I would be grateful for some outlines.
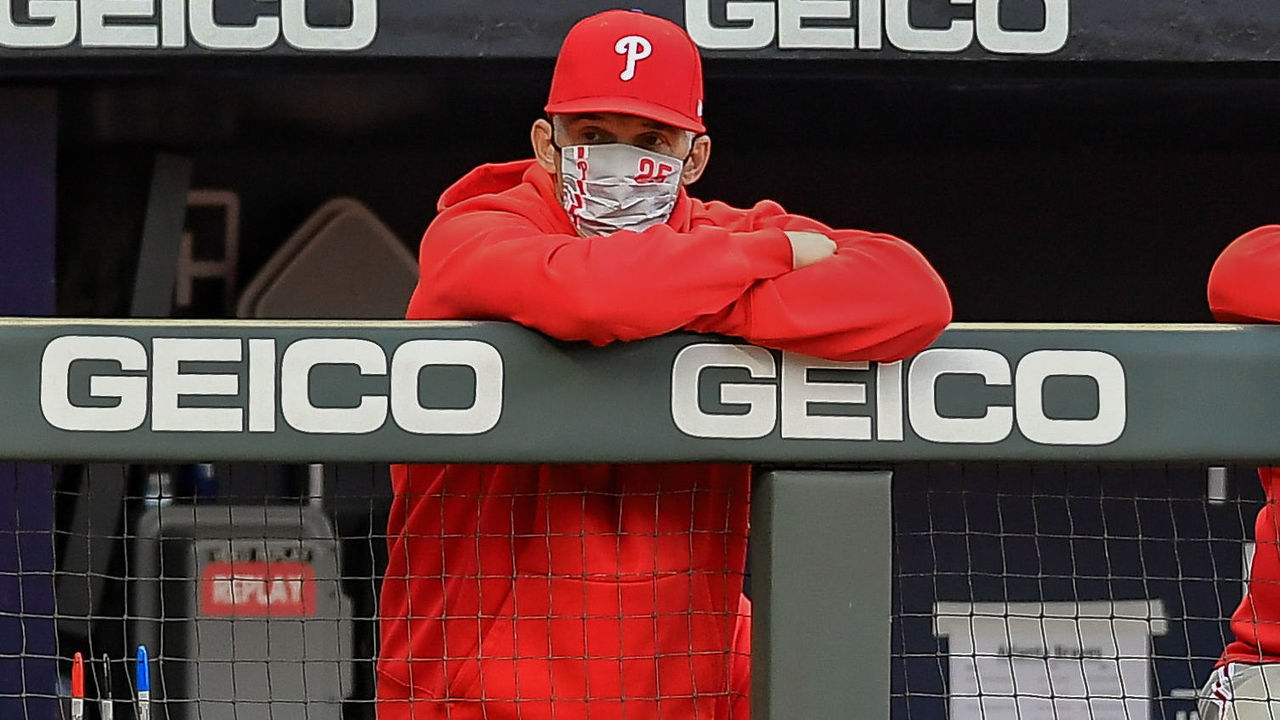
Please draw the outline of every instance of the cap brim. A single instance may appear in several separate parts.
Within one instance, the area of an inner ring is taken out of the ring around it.
[[[543,109],[550,114],[602,113],[607,112],[634,115],[698,133],[706,132],[706,127],[700,120],[696,120],[664,106],[646,102],[631,97],[590,97],[570,100],[549,104]]]

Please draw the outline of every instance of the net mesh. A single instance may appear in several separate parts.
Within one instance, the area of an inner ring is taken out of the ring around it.
[[[1159,466],[956,465],[900,468],[895,475],[895,598],[893,718],[1162,718],[1184,720],[1197,717],[1195,698],[1224,648],[1230,617],[1243,595],[1243,559],[1263,497],[1253,468],[1230,468],[1231,488],[1210,487],[1208,468]]]
[[[734,508],[745,509],[732,482],[691,487],[549,487],[545,493],[512,493],[462,483],[445,489],[428,530],[407,533],[436,550],[455,541],[474,557],[470,567],[441,560],[428,572],[410,562],[398,576],[387,543],[388,517],[396,528],[388,468],[374,465],[300,466],[194,463],[187,465],[0,465],[0,489],[15,500],[0,522],[0,717],[69,717],[70,656],[79,651],[88,661],[86,718],[98,718],[98,697],[112,695],[118,719],[135,717],[136,644],[146,642],[153,657],[153,717],[215,719],[374,718],[381,586],[386,577],[414,578],[431,590],[406,614],[427,619],[452,634],[414,656],[429,666],[462,663],[445,690],[491,701],[517,693],[531,712],[539,703],[605,709],[611,682],[635,672],[655,673],[655,694],[687,699],[707,693],[710,718],[733,704],[734,631],[740,629],[738,544],[746,545]],[[895,720],[1041,718],[1197,718],[1195,699],[1228,639],[1228,620],[1241,599],[1254,518],[1264,499],[1252,467],[1229,467],[1225,486],[1205,466],[934,464],[899,466],[894,479],[894,600],[891,717]],[[603,596],[581,581],[588,566],[598,573]],[[682,686],[656,683],[662,674],[694,678]],[[657,636],[671,653],[648,658]],[[502,512],[477,513],[476,497]],[[439,600],[469,586],[451,605]],[[547,671],[548,657],[568,670]]]
[[[105,696],[114,698],[115,717],[133,718],[138,708],[136,646],[145,645],[150,653],[152,717],[216,719],[374,718],[374,660],[377,650],[377,596],[386,560],[386,525],[390,496],[386,467],[364,465],[312,466],[194,463],[174,466],[120,465],[63,466],[56,469],[58,571],[53,578],[57,604],[54,615],[60,673],[55,697],[66,698],[70,655],[80,651],[89,662],[86,674],[87,717],[99,717]],[[61,716],[70,717],[64,700]]]
[[[564,717],[724,717],[733,701],[733,646],[746,550],[749,467],[719,465],[663,465],[460,466],[418,466],[392,475],[399,494],[389,522],[392,539],[381,608],[386,626],[381,697],[388,701],[427,703],[431,697],[466,705],[479,703],[496,716]]]

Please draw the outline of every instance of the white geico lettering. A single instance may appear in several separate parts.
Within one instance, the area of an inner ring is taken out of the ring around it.
[[[16,23],[14,8],[21,0],[0,0],[0,47],[21,48],[58,48],[73,44],[79,32],[80,46],[94,48],[184,48],[189,37],[200,47],[213,50],[262,50],[276,45],[282,35],[288,45],[298,50],[317,51],[354,51],[366,48],[374,41],[378,27],[378,0],[351,0],[351,23],[345,27],[314,26],[307,21],[307,0],[280,0],[278,17],[261,11],[249,25],[222,25],[215,19],[215,0],[33,0],[26,1],[28,22]],[[268,11],[265,3],[240,1]],[[141,22],[157,16],[159,21]]]
[[[42,356],[40,398],[43,415],[50,424],[60,429],[76,431],[96,430],[105,431],[126,431],[136,429],[144,423],[147,413],[147,380],[143,376],[90,376],[88,393],[91,398],[115,400],[115,406],[80,406],[72,404],[69,397],[70,366],[77,361],[106,361],[118,364],[122,371],[145,371],[148,365],[147,351],[142,344],[130,338],[118,337],[89,338],[70,336],[57,338],[48,344]]]
[[[391,393],[391,410],[396,423],[404,430],[417,434],[449,434],[468,435],[486,432],[497,424],[502,410],[502,392],[503,364],[501,355],[490,345],[478,341],[432,340],[409,341],[398,348],[392,359],[392,387],[403,384],[418,388],[417,379],[422,369],[431,366],[469,366],[476,375],[477,389],[474,404],[468,408],[428,408],[421,405],[417,393]],[[486,385],[485,392],[481,392],[481,381]]]
[[[1126,380],[1123,367],[1115,357],[1099,351],[1040,350],[1029,353],[1020,360],[1012,374],[1008,360],[991,350],[941,348],[923,351],[912,360],[908,379],[909,415],[912,428],[923,439],[941,443],[997,443],[1011,436],[1015,424],[1025,438],[1038,444],[1095,446],[1108,444],[1121,437],[1127,422]],[[981,418],[944,418],[936,411],[936,385],[942,375],[979,375],[987,386],[1014,386],[1013,407],[990,404]],[[1096,386],[1098,412],[1092,419],[1065,419],[1048,417],[1043,406],[1043,385],[1049,377],[1079,377],[1092,379]]]
[[[259,433],[276,431],[277,408],[287,426],[301,432],[317,434],[361,434],[381,429],[389,417],[404,431],[424,435],[475,435],[495,428],[502,412],[504,372],[502,356],[489,344],[472,340],[414,340],[399,345],[389,359],[381,345],[365,339],[309,338],[288,344],[278,362],[275,339],[196,338],[154,338],[149,349],[141,341],[126,337],[64,336],[48,343],[41,360],[40,402],[43,415],[52,427],[73,431],[125,432],[146,425],[150,407],[150,428],[155,431],[196,432],[245,432]],[[354,366],[362,377],[389,377],[389,393],[363,392],[351,407],[318,406],[312,399],[311,382],[314,371],[321,366]],[[470,406],[439,408],[424,406],[420,396],[421,370],[434,366],[469,368],[475,378],[474,395]],[[110,369],[93,368],[87,379],[89,404],[76,403],[72,386],[73,366],[83,362],[106,363]],[[216,405],[199,405],[199,398],[221,398]]]
[[[1040,0],[1044,9],[1044,27],[1034,30],[1009,30],[1001,24],[1001,0],[948,0],[952,6],[974,5],[974,19],[954,17],[946,28],[922,28],[911,24],[911,12],[916,0],[857,0],[856,27],[813,26],[805,21],[852,21],[854,0],[729,0],[723,4],[728,27],[714,25],[710,11],[715,0],[685,0],[687,31],[702,48],[721,50],[745,50],[769,47],[776,39],[779,49],[881,50],[886,34],[891,46],[907,52],[958,52],[969,48],[976,39],[979,45],[990,52],[1006,54],[1051,54],[1065,47],[1069,33],[1069,0]]]
[[[1121,437],[1127,422],[1126,378],[1118,359],[1098,350],[1041,350],[1028,353],[1013,367],[1003,355],[987,349],[943,348],[924,351],[906,363],[832,362],[783,352],[780,378],[773,354],[758,347],[737,345],[695,344],[684,348],[674,360],[672,374],[672,416],[679,430],[691,436],[709,438],[762,438],[775,431],[781,419],[780,437],[794,439],[903,441],[907,422],[920,439],[937,443],[991,444],[1010,438],[1016,427],[1026,439],[1037,444],[1095,446],[1111,443]],[[986,399],[977,416],[945,416],[939,408],[937,386],[944,376],[976,376],[988,387],[1013,387],[1012,405]],[[1054,418],[1044,408],[1044,384],[1052,377],[1077,377],[1092,380],[1096,388],[1097,412],[1093,418]],[[719,382],[719,403],[735,411],[704,409],[698,399],[706,370],[713,369],[747,369],[750,382]],[[816,381],[810,374],[815,371],[845,371],[847,379]],[[847,407],[841,414],[817,413],[814,408]],[[869,403],[868,382],[875,380],[874,406]]]
[[[220,373],[182,373],[180,366],[182,362],[202,362],[217,363],[238,362],[241,357],[241,343],[238,339],[170,338],[156,338],[152,344],[152,429],[160,431],[198,431],[237,432],[243,429],[242,411],[236,408],[222,407],[184,407],[180,405],[182,397],[209,396],[236,396],[239,390],[239,379],[236,374]]]
[[[983,417],[965,418],[944,417],[936,410],[936,388],[938,379],[947,375],[975,375],[981,377],[987,385],[1009,385],[1011,381],[1011,368],[1003,356],[990,350],[974,349],[947,349],[925,350],[913,359],[908,376],[909,398],[909,417],[912,428],[921,439],[942,443],[994,443],[1005,439],[1012,433],[1014,412],[1011,407],[988,407]]]
[[[709,344],[698,344],[684,347],[673,362],[672,379],[672,411],[674,423],[684,432],[694,437],[757,438],[767,436],[776,425],[777,399],[772,386],[760,383],[722,383],[719,387],[719,401],[727,405],[746,406],[746,414],[713,414],[702,411],[698,398],[702,371],[709,368],[729,368],[746,369],[752,379],[771,379],[776,377],[776,364],[773,357],[767,350],[752,346],[728,346]]]
[[[839,363],[784,352],[781,383],[720,383],[719,402],[727,406],[746,407],[746,413],[709,412],[700,407],[699,392],[704,371],[710,369],[746,369],[753,380],[772,380],[777,377],[777,367],[772,353],[761,348],[743,345],[695,344],[682,349],[672,365],[672,414],[674,422],[682,432],[695,437],[718,438],[759,438],[769,435],[777,425],[781,405],[782,435],[788,438],[870,440],[872,419],[865,416],[831,416],[810,414],[810,406],[817,403],[830,404],[864,405],[867,398],[866,383],[835,383],[810,381],[809,370],[869,370],[869,364],[864,362]],[[897,362],[877,366],[878,385],[877,396],[879,409],[898,414],[897,418],[876,418],[880,440],[902,440],[900,377],[902,367]]]

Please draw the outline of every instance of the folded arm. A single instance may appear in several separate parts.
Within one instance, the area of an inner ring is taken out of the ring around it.
[[[564,340],[585,340],[597,344],[655,336],[676,330],[700,316],[720,311],[760,280],[780,275],[792,269],[791,245],[780,228],[761,228],[739,233],[709,226],[680,234],[664,224],[639,233],[626,231],[595,237],[544,233],[528,220],[512,213],[495,210],[443,216],[426,232],[421,253],[421,281],[408,310],[410,318],[453,317],[512,320]]]
[[[837,360],[896,360],[924,349],[945,329],[953,313],[946,285],[922,255],[906,242],[888,235],[851,230],[835,230],[806,217],[779,214],[762,219],[757,226],[826,233],[838,245],[832,257],[780,276],[755,282],[740,299],[722,311],[691,322],[689,329],[738,336],[754,344]]]

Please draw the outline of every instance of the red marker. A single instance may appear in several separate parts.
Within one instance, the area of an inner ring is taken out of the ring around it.
[[[71,714],[72,720],[84,720],[84,662],[80,652],[75,652],[71,674]]]

